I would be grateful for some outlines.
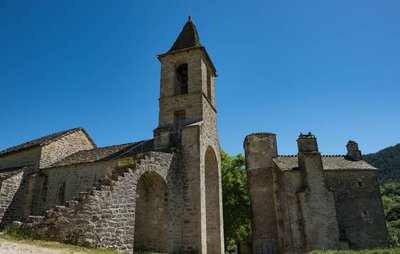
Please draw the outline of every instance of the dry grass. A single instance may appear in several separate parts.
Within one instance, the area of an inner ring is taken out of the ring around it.
[[[387,248],[383,249],[379,249],[363,250],[355,250],[337,251],[314,251],[310,253],[313,254],[400,254],[400,248]]]
[[[17,237],[14,235],[4,234],[0,236],[1,240],[2,239],[13,242],[26,244],[35,246],[40,247],[52,249],[62,249],[67,250],[72,252],[76,252],[88,254],[120,254],[123,253],[118,251],[102,248],[89,248],[56,242],[37,240],[27,237],[29,238],[24,238],[19,236]]]

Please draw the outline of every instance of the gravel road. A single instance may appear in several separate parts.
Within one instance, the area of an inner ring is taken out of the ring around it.
[[[45,248],[27,244],[9,241],[0,238],[0,254],[84,254],[81,252],[75,252],[70,250],[62,249],[53,249]]]

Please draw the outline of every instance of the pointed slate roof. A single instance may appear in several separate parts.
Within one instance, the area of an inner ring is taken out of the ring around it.
[[[201,47],[201,45],[197,30],[190,16],[189,17],[187,22],[185,25],[182,30],[177,39],[171,48],[168,52],[171,52],[194,47]]]

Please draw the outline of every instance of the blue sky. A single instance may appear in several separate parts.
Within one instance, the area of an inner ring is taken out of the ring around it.
[[[42,1],[0,0],[0,150],[54,132],[75,127],[84,127],[100,147],[151,138],[153,129],[157,127],[160,65],[156,56],[167,51],[176,39],[187,19],[189,6],[202,43],[206,47],[220,75],[216,81],[220,145],[230,154],[242,152],[243,137],[253,132],[269,131],[277,133],[279,154],[293,154],[297,152],[296,139],[299,133],[311,131],[318,137],[320,151],[324,154],[344,154],[346,142],[350,139],[358,141],[363,152],[370,153],[400,142],[400,1],[339,0],[331,1],[156,1],[54,0]]]

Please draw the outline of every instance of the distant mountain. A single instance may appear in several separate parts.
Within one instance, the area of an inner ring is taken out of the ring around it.
[[[375,153],[368,154],[363,156],[364,160],[380,170],[379,179],[381,183],[392,181],[400,182],[400,144],[386,148]]]

